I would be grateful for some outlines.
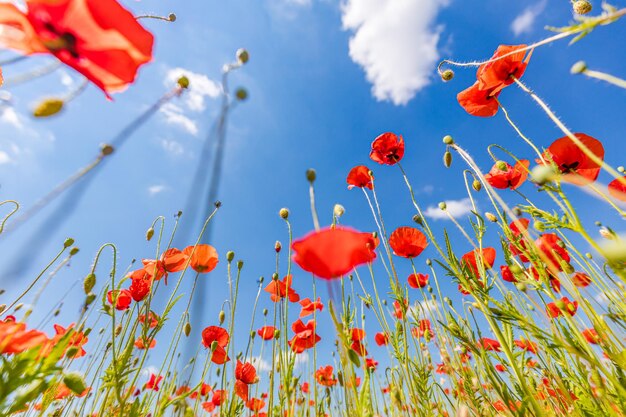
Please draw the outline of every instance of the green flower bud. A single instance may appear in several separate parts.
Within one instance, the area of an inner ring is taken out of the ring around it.
[[[146,240],[149,241],[151,240],[154,235],[155,231],[154,228],[151,227],[147,230],[146,235]]]
[[[233,251],[228,251],[226,255],[226,258],[228,262],[232,262],[234,258],[235,255]]]
[[[447,204],[444,202],[440,202],[438,205],[439,209],[442,209],[440,210],[445,211],[447,208]]]
[[[242,87],[238,87],[235,93],[236,98],[240,101],[245,101],[248,97],[248,93],[246,89]]]
[[[482,183],[478,180],[474,180],[472,183],[472,188],[477,192],[479,192],[482,188]]]
[[[246,49],[242,48],[241,48],[236,51],[236,53],[237,61],[241,64],[246,64],[249,60],[249,53]]]
[[[454,71],[450,69],[446,69],[441,73],[441,77],[444,82],[447,82],[453,79],[454,77]]]
[[[83,377],[81,373],[75,372],[69,372],[63,375],[63,382],[71,391],[77,395],[81,395],[87,388]]]
[[[306,177],[309,182],[312,183],[316,180],[316,171],[313,169],[311,168],[306,171]]]
[[[447,151],[444,153],[443,162],[445,167],[448,168],[451,166],[452,160],[452,156],[451,152]]]
[[[574,13],[581,15],[583,15],[587,14],[592,11],[592,6],[590,2],[587,0],[578,0],[573,3],[573,9]]]
[[[47,117],[52,116],[58,113],[63,109],[64,103],[63,99],[55,98],[49,98],[44,100],[37,105],[33,111],[33,116],[39,118]]]
[[[454,144],[454,141],[452,137],[453,136],[447,135],[443,137],[443,143],[447,145],[451,145]]]
[[[587,70],[587,66],[585,62],[583,61],[578,61],[572,66],[570,70],[571,74],[579,74],[584,72]]]
[[[418,224],[422,226],[423,226],[423,219],[420,215],[416,214],[412,217],[412,219],[413,221]]]
[[[187,321],[184,327],[184,333],[186,337],[189,337],[191,332],[192,328],[191,324],[188,322]]]
[[[225,317],[225,312],[222,310],[221,310],[218,315],[218,320],[220,325],[222,325],[224,323]]]
[[[89,294],[94,287],[96,283],[96,278],[95,274],[91,273],[85,277],[85,278],[83,282],[83,287],[85,294]]]
[[[72,256],[76,255],[80,250],[78,247],[74,247],[70,249],[69,255]]]
[[[175,22],[177,19],[177,18],[176,14],[172,13],[171,12],[168,16],[168,20],[171,22]]]
[[[286,208],[281,208],[279,211],[279,215],[282,219],[287,220],[289,216],[289,210]]]
[[[188,89],[190,84],[190,81],[188,77],[184,75],[182,75],[182,76],[178,78],[177,83],[180,88],[184,89]]]
[[[345,212],[345,208],[341,205],[336,203],[333,209],[333,212],[336,218],[337,217],[341,217]]]
[[[72,238],[67,238],[64,242],[64,247],[67,248],[73,245],[74,243],[74,239]]]

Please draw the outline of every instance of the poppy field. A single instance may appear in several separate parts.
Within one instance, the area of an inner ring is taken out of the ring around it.
[[[626,234],[626,182],[624,141],[610,143],[574,128],[577,120],[564,120],[523,77],[533,66],[533,56],[548,48],[567,48],[567,42],[593,42],[595,33],[623,25],[626,9],[580,0],[571,2],[574,21],[532,44],[494,45],[490,58],[472,62],[442,61],[434,71],[469,120],[502,117],[522,152],[512,152],[504,141],[486,147],[441,129],[441,139],[429,145],[441,150],[441,171],[457,171],[472,210],[457,217],[443,201],[437,207],[448,228],[440,228],[429,216],[415,184],[422,171],[404,161],[409,154],[421,152],[415,141],[393,128],[359,142],[354,148],[367,163],[345,170],[346,192],[361,196],[370,228],[357,228],[344,221],[345,206],[319,210],[318,170],[303,169],[302,187],[308,191],[311,228],[305,232],[293,227],[293,218],[305,214],[275,207],[283,231],[272,248],[257,249],[272,258],[273,271],[250,271],[234,251],[219,251],[210,231],[224,210],[212,190],[206,199],[200,228],[190,235],[180,232],[186,213],[146,220],[145,244],[154,254],[123,265],[115,243],[104,243],[92,256],[91,269],[73,272],[72,282],[55,278],[81,251],[72,237],[58,243],[58,252],[17,284],[17,296],[0,289],[0,416],[87,416],[91,417],[242,416],[247,417],[378,416],[626,416]],[[148,20],[176,22],[176,14],[135,16],[116,0],[25,0],[25,7],[0,1],[0,43],[16,55],[1,62],[0,84],[13,64],[32,55],[49,55],[58,66],[79,73],[84,81],[66,97],[41,100],[32,112],[37,119],[62,117],[68,104],[76,105],[84,88],[94,85],[106,101],[120,93],[131,94],[142,66],[152,65],[154,36],[143,24]],[[1,202],[0,240],[5,233],[17,234],[45,206],[79,186],[161,108],[193,91],[194,81],[181,73],[166,92],[101,149],[95,160],[28,207],[8,197]],[[214,125],[219,159],[231,110],[248,97],[245,89],[228,90],[227,76],[245,67],[251,57],[243,47],[223,69],[222,104]],[[626,79],[589,68],[581,61],[571,67],[572,75],[624,92]],[[559,133],[547,141],[531,139],[518,122],[530,114],[548,120]],[[202,309],[205,280],[218,284],[229,296]],[[380,198],[379,182],[392,178],[398,199],[391,203]],[[412,215],[402,219],[384,216],[389,204],[407,205]],[[531,110],[506,109],[508,94],[523,95]],[[612,213],[601,221],[587,218],[588,208],[601,205]],[[80,298],[49,304],[73,286],[81,288]],[[471,86],[454,79],[459,72],[476,73]],[[476,161],[475,154],[489,154],[489,166]],[[212,173],[219,180],[222,166],[215,164]]]

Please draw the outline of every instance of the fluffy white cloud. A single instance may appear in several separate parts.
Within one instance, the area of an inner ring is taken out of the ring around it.
[[[518,36],[524,33],[529,33],[532,29],[535,21],[538,16],[542,13],[545,8],[546,4],[546,0],[543,0],[533,5],[529,6],[520,14],[514,19],[511,25],[511,29],[516,36]]]
[[[184,101],[189,110],[196,112],[202,112],[206,107],[205,100],[215,98],[219,96],[221,92],[221,86],[216,82],[208,78],[206,75],[193,72],[183,68],[178,67],[168,70],[165,80],[166,86],[170,87],[175,84],[178,79],[183,75],[189,79],[189,87],[184,96]]]
[[[363,67],[368,81],[372,83],[372,94],[379,100],[388,100],[397,105],[405,104],[414,97],[417,92],[429,84],[440,57],[438,47],[442,26],[435,24],[439,11],[448,4],[450,0],[347,0],[342,5],[342,20],[344,29],[352,31],[353,35],[349,42],[349,51],[351,59]]]
[[[164,150],[169,154],[174,156],[178,156],[183,154],[184,153],[184,149],[183,145],[179,142],[174,140],[162,139],[161,141],[161,145]]]
[[[6,164],[12,162],[12,159],[7,152],[3,151],[0,151],[0,165]]]
[[[197,135],[199,130],[196,122],[184,114],[185,112],[183,108],[175,104],[171,103],[167,103],[162,107],[160,111],[164,118],[166,123],[180,127],[184,130],[193,135]]]
[[[438,206],[430,206],[425,210],[424,215],[430,218],[435,219],[449,219],[447,212],[453,217],[458,218],[458,217],[466,215],[470,213],[472,209],[471,201],[468,197],[460,200],[451,200],[445,201],[447,207],[445,211],[441,210]]]
[[[148,187],[148,193],[151,195],[149,196],[153,196],[167,190],[169,188],[165,185],[159,184],[155,185],[153,185]]]
[[[9,106],[2,106],[0,109],[0,121],[9,125],[17,129],[21,130],[25,127],[22,119],[20,115],[16,111],[13,107]]]

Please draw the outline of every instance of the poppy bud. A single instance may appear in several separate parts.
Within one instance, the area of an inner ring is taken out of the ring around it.
[[[280,278],[279,277],[278,273],[273,273],[272,276],[272,280],[276,281]]]
[[[567,263],[563,265],[563,271],[570,274],[575,272],[575,270],[573,266],[571,264]]]
[[[225,312],[222,310],[221,310],[218,315],[218,320],[220,325],[222,325],[225,319]]]
[[[77,395],[82,395],[87,388],[83,377],[80,373],[76,372],[69,372],[63,375],[63,383],[73,392]]]
[[[444,82],[447,82],[453,79],[454,77],[454,71],[450,69],[447,69],[441,73],[441,77]]]
[[[626,170],[623,166],[619,166],[618,168],[617,166],[617,171],[623,174]]]
[[[91,273],[85,277],[85,278],[83,282],[83,286],[85,294],[89,294],[94,287],[96,283],[96,278],[95,274]]]
[[[77,254],[80,250],[78,247],[75,247],[71,248],[71,249],[69,253],[70,256],[73,256]]]
[[[15,312],[16,310],[16,312],[20,310],[24,305],[23,303],[20,303],[16,305],[14,309]]]
[[[74,243],[74,239],[72,238],[67,238],[64,242],[64,247],[67,248],[73,245]]]
[[[445,211],[447,208],[447,204],[444,202],[440,202],[438,205],[439,209],[443,211]]]
[[[432,264],[432,263],[431,259],[427,258],[429,259],[426,259],[426,264],[427,266],[431,266]]]
[[[261,276],[258,281],[260,283],[258,284],[263,284],[264,280],[264,278],[265,277]]]
[[[114,147],[108,144],[102,144],[100,148],[101,156],[107,156],[113,153],[114,151]]]
[[[54,98],[50,98],[44,100],[37,105],[33,111],[33,116],[38,118],[47,117],[57,114],[61,111],[64,105],[64,101],[62,99]]]
[[[218,343],[215,339],[211,344],[210,348],[211,352],[212,353],[216,351],[214,350],[216,350],[218,346]]]
[[[241,48],[236,51],[236,53],[237,61],[241,64],[246,64],[249,60],[249,54],[247,50],[243,48]]]
[[[384,299],[383,301],[382,299],[382,303],[384,306],[388,306],[386,305],[388,304],[386,299]]]
[[[179,77],[177,81],[177,85],[182,89],[188,89],[190,84],[190,81],[188,77],[184,75],[183,75]]]
[[[448,168],[451,166],[452,160],[452,156],[451,152],[447,151],[444,154],[443,160],[444,164],[445,167]]]
[[[584,72],[587,70],[587,66],[585,62],[583,61],[578,61],[571,67],[570,72],[572,74],[579,74]]]
[[[168,20],[171,22],[175,22],[177,19],[177,18],[176,14],[172,13],[171,12],[168,16]]]
[[[238,87],[235,93],[236,98],[240,101],[245,101],[248,97],[248,93],[246,89],[242,87]]]
[[[336,217],[341,217],[345,212],[345,208],[341,205],[336,203],[333,209],[333,212]]]
[[[306,171],[306,177],[309,182],[312,183],[316,180],[316,171],[313,169],[311,168]]]
[[[184,327],[184,332],[187,337],[189,337],[190,333],[191,333],[192,327],[190,323],[188,322],[187,322]]]
[[[120,325],[118,325],[115,329],[115,335],[118,336],[120,335],[118,334],[120,334],[122,330],[122,326]]]
[[[472,184],[473,189],[478,192],[482,189],[482,183],[479,181],[478,180],[474,180]]]
[[[287,220],[289,216],[289,210],[286,208],[282,208],[279,210],[279,214],[282,219]]]
[[[578,0],[573,3],[573,9],[574,13],[581,15],[583,15],[587,14],[592,11],[592,6],[590,2],[586,0]]]
[[[593,260],[593,256],[592,254],[588,252],[588,253],[585,254],[585,256],[586,258],[591,260],[592,258]]]
[[[7,307],[6,304],[0,304],[0,314],[1,314],[5,311]]]
[[[238,260],[237,263],[237,267],[240,271],[243,268],[244,262],[243,260]]]
[[[78,352],[78,347],[74,346],[72,346],[68,348],[65,353],[66,357],[71,358],[75,357]]]
[[[534,222],[533,226],[536,230],[541,232],[545,231],[545,224],[539,221],[535,221],[537,222]]]
[[[497,218],[493,213],[487,212],[486,211],[485,216],[490,222],[494,222],[495,223],[497,222]]]
[[[423,219],[420,215],[416,214],[412,217],[412,219],[413,221],[418,224],[423,226]]]
[[[453,136],[447,135],[443,137],[443,143],[447,145],[451,145],[454,144],[454,141],[452,137]]]
[[[281,243],[278,241],[276,241],[274,248],[277,254],[278,253],[281,251],[282,247]]]
[[[93,293],[89,293],[86,298],[85,301],[85,306],[89,306],[95,300],[96,296],[97,295]]]
[[[269,309],[265,308],[263,310],[263,315],[266,316],[267,316],[268,312],[268,310]]]
[[[232,262],[234,258],[235,255],[233,251],[228,251],[226,255],[226,258],[228,262]]]
[[[506,162],[500,160],[496,162],[495,166],[501,171],[506,172],[507,170],[507,166]]]
[[[155,233],[154,228],[151,227],[147,230],[146,235],[146,240],[149,241],[151,240],[154,234]]]

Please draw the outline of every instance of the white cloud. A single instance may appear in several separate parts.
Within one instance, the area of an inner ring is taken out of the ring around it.
[[[533,5],[529,6],[520,14],[514,19],[511,25],[511,29],[516,36],[518,36],[522,34],[531,32],[535,21],[538,16],[542,13],[545,8],[547,1],[543,0]]]
[[[164,150],[169,154],[174,156],[178,156],[183,154],[184,152],[184,148],[182,144],[181,143],[174,140],[162,139],[161,141],[161,145]]]
[[[471,201],[468,197],[460,200],[451,200],[445,201],[447,207],[445,211],[440,209],[438,206],[430,206],[424,211],[425,216],[434,219],[449,219],[448,214],[445,213],[448,212],[451,216],[456,218],[470,213],[472,209]]]
[[[179,78],[184,74],[189,80],[189,87],[184,96],[184,101],[188,109],[195,112],[202,112],[206,107],[205,99],[210,98],[215,98],[219,96],[221,92],[221,86],[216,82],[210,79],[205,75],[193,72],[183,68],[178,67],[168,70],[165,81],[167,87],[174,85]]]
[[[161,185],[163,184],[159,185],[153,185],[148,187],[148,193],[151,195],[149,196],[153,196],[167,190],[169,188],[165,185]]]
[[[408,308],[408,314],[412,317],[419,319],[424,317],[428,317],[432,312],[436,311],[439,307],[438,301],[430,299],[431,300],[424,300],[417,302],[413,305]]]
[[[405,104],[414,97],[417,92],[429,84],[440,56],[437,47],[443,27],[435,25],[438,12],[449,3],[449,0],[347,0],[342,5],[342,21],[344,29],[353,31],[353,35],[349,42],[349,52],[352,60],[362,66],[365,71],[367,80],[372,83],[372,94],[379,100],[388,100],[397,105]]]
[[[276,19],[287,20],[292,20],[296,18],[301,10],[312,5],[312,0],[267,0],[267,6],[271,16]]]
[[[0,151],[0,165],[6,164],[12,162],[12,159],[7,152],[3,151]]]
[[[0,121],[14,127],[15,128],[21,130],[24,128],[24,124],[20,115],[16,112],[14,108],[10,106],[0,106]]]
[[[267,372],[271,371],[272,367],[272,366],[269,362],[264,359],[260,357],[253,357],[251,360],[252,365],[255,367],[258,372]]]
[[[167,103],[162,107],[160,111],[163,115],[166,123],[180,127],[184,130],[193,135],[197,135],[199,130],[196,122],[184,114],[184,109],[181,107],[173,103]]]

